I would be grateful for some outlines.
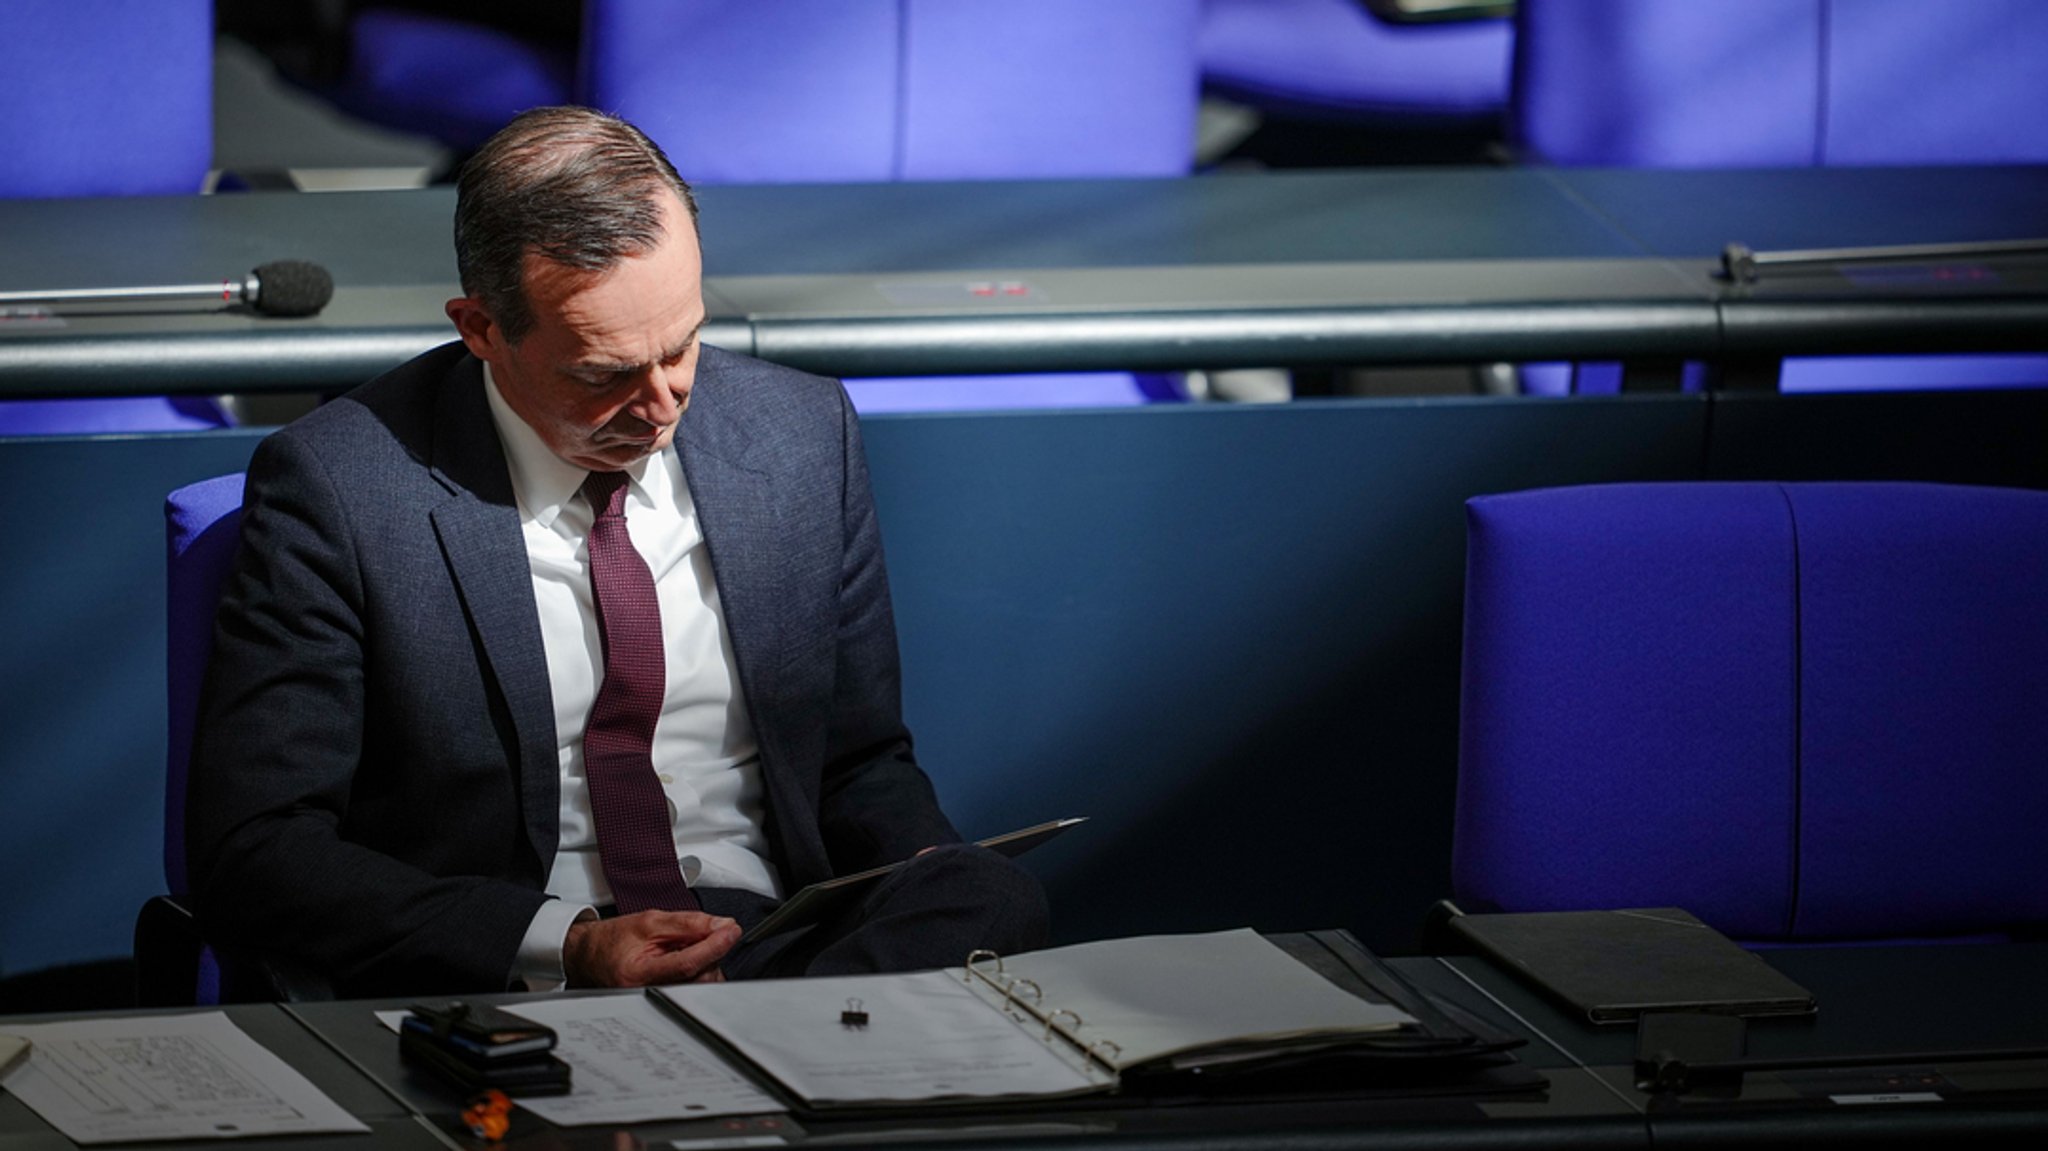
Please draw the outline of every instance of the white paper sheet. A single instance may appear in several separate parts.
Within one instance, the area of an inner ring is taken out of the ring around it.
[[[964,986],[957,972],[933,971],[905,975],[831,977],[675,987],[658,990],[720,1036],[743,1043],[747,1053],[781,1081],[815,1104],[1072,1095],[1105,1089],[1110,1077],[1088,1069],[1062,1043],[1043,1041],[1038,1024],[1023,1024],[984,1003]],[[841,1024],[841,1010],[856,999],[869,1018],[865,1027]]]
[[[294,1069],[235,1026],[222,1011],[196,1014],[107,1018],[47,1024],[8,1023],[8,1032],[28,1038],[34,1046],[28,1063],[6,1076],[5,1087],[76,1144],[336,1132],[364,1132],[369,1130]]]
[[[1270,1051],[1296,1040],[1308,1046],[1394,1030],[1415,1020],[1398,1007],[1366,1001],[1339,988],[1248,928],[1200,934],[1137,937],[1085,943],[1005,958],[1004,974],[1031,981],[1044,989],[1046,1006],[1071,1013],[1062,1020],[1083,1044],[1101,1039],[1115,1043],[1119,1065],[1127,1068],[1185,1050],[1199,1050],[1221,1044]]]
[[[595,1125],[780,1112],[783,1105],[757,1088],[641,994],[539,1000],[503,1005],[503,1009],[554,1029],[559,1040],[553,1053],[572,1067],[571,1091],[568,1095],[516,1097],[518,1105],[559,1126]],[[395,1030],[406,1011],[379,1012],[378,1017]]]

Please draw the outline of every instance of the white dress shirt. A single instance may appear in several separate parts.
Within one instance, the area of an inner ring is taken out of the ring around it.
[[[764,824],[763,787],[754,732],[740,685],[715,581],[686,477],[674,452],[663,450],[630,469],[624,513],[635,549],[650,567],[661,612],[667,688],[653,743],[653,764],[668,801],[673,835],[684,877],[691,885],[737,888],[779,898],[782,884],[769,856]],[[548,668],[560,765],[560,844],[545,890],[558,898],[543,906],[526,933],[513,976],[537,990],[562,983],[562,941],[576,916],[612,900],[599,858],[583,764],[583,735],[602,675],[603,654],[589,574],[586,538],[596,514],[579,492],[589,472],[559,458],[505,402],[486,366],[487,396],[517,497]]]

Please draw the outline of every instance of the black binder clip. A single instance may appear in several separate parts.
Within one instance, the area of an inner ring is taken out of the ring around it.
[[[840,1022],[844,1027],[857,1029],[866,1027],[869,1021],[869,1015],[864,1009],[863,1000],[856,998],[848,998],[846,1002],[846,1007],[840,1015]]]

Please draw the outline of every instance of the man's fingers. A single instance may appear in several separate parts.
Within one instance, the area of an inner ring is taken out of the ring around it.
[[[632,919],[635,934],[648,939],[680,939],[691,942],[702,939],[716,932],[728,930],[738,931],[736,921],[699,911],[652,911],[629,917],[622,917],[622,921]]]
[[[738,933],[736,926],[730,930],[715,930],[701,939],[681,946],[672,946],[641,956],[634,982],[650,984],[685,982],[694,980],[717,967],[718,962],[728,953],[737,941]]]
[[[573,925],[564,947],[564,961],[572,986],[632,986],[686,981],[712,969],[737,942],[741,932],[736,921],[700,912],[651,911]]]

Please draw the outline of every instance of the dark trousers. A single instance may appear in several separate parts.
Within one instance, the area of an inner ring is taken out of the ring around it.
[[[808,928],[741,943],[721,964],[727,978],[765,978],[920,970],[960,965],[971,951],[982,948],[1006,955],[1044,947],[1048,933],[1047,897],[1037,880],[1008,857],[970,844],[942,845],[915,858],[877,883],[864,898]],[[750,926],[772,911],[777,901],[751,892],[706,887],[696,892],[705,910]]]

